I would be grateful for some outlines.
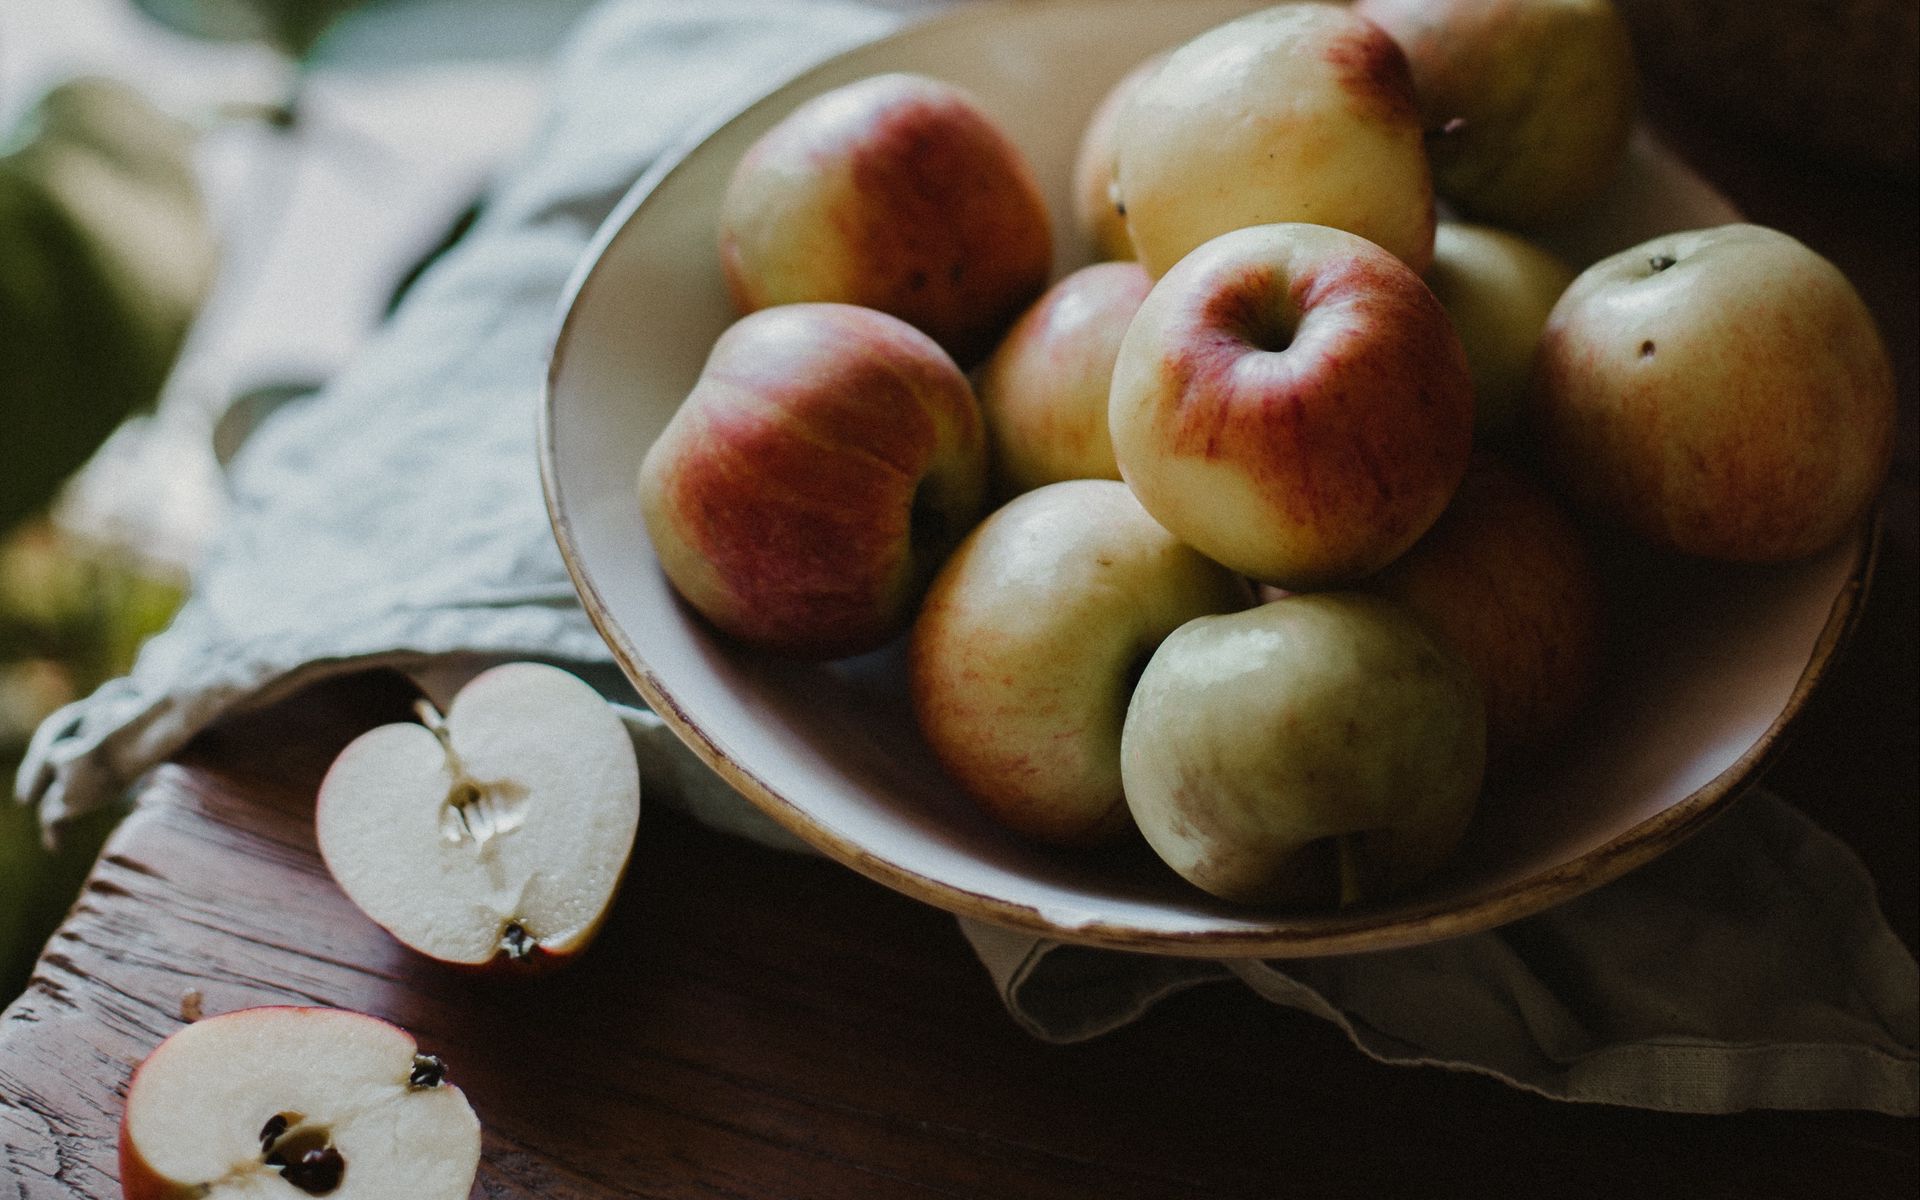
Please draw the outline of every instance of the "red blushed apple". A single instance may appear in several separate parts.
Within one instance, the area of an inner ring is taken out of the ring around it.
[[[798,107],[749,148],[730,180],[722,201],[719,248],[734,301],[742,313],[785,303],[820,301],[854,303],[897,315],[930,334],[959,361],[970,365],[986,352],[1017,314],[1045,287],[1052,265],[1051,229],[1044,197],[1021,151],[967,92],[943,82],[912,74],[887,74],[837,88]]]
[[[1857,529],[1878,496],[1891,460],[1897,406],[1892,369],[1872,314],[1844,275],[1822,256],[1783,232],[1737,224],[1666,235],[1596,263],[1578,276],[1552,309],[1537,353],[1526,414],[1554,481],[1590,514],[1666,549],[1713,559],[1758,563],[1793,560],[1818,552]]]
[[[1463,348],[1443,308],[1416,274],[1396,257],[1356,235],[1322,226],[1283,224],[1247,228],[1215,238],[1180,262],[1154,286],[1124,337],[1111,388],[1110,426],[1121,473],[1154,518],[1206,555],[1264,583],[1302,591],[1359,579],[1386,565],[1421,536],[1441,513],[1466,469],[1474,430],[1472,388]]]
[[[642,513],[663,570],[680,595],[722,632],[753,646],[796,657],[829,658],[873,650],[904,630],[932,572],[978,517],[986,489],[985,439],[977,402],[963,373],[932,339],[895,317],[847,304],[796,304],[767,309],[739,320],[720,337],[691,393],[644,457],[637,480]]]
[[[127,1200],[243,1200],[268,1197],[405,1198],[409,1200],[467,1200],[480,1159],[481,1130],[473,1111],[437,1056],[422,1053],[406,1031],[369,1015],[329,1008],[270,1006],[239,1010],[189,1024],[162,1042],[137,1068],[128,1086],[119,1133],[120,1184]]]
[[[1097,263],[1068,275],[1047,291],[1017,322],[980,372],[978,393],[990,439],[994,469],[1001,495],[1013,495],[1051,482],[1079,478],[1120,479],[1107,422],[1110,385],[1121,339],[1153,283],[1142,267],[1132,262]]]
[[[1590,694],[1600,663],[1604,622],[1603,588],[1585,536],[1546,488],[1491,455],[1478,454],[1444,515],[1413,548],[1363,585],[1367,590],[1396,598],[1426,618],[1458,650],[1480,682],[1486,707],[1489,770],[1493,772],[1538,756],[1568,726]]]
[[[1309,222],[1349,230],[1377,243],[1421,271],[1431,262],[1435,217],[1432,179],[1408,64],[1399,47],[1379,28],[1337,3],[1280,3],[1209,30],[1180,47],[1138,85],[1116,125],[1115,188],[1137,259],[1157,278],[1203,242],[1234,229],[1274,222]]]
[[[1120,779],[1120,734],[1134,680],[1162,639],[1193,617],[1245,608],[1251,599],[1245,581],[1181,543],[1146,513],[1121,481],[1083,479],[1057,483],[1020,495],[990,516],[963,542],[937,577],[913,629],[909,674],[915,713],[924,736],[945,768],[994,820],[1032,838],[1059,844],[1088,846],[1125,831],[1129,822]]]

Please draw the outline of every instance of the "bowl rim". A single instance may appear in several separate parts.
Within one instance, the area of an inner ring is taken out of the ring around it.
[[[1183,957],[1309,957],[1401,948],[1489,929],[1531,915],[1612,881],[1679,844],[1732,805],[1777,757],[1813,691],[1858,624],[1879,554],[1883,520],[1878,504],[1856,529],[1853,562],[1784,706],[1753,744],[1713,779],[1608,841],[1557,866],[1498,886],[1467,900],[1443,898],[1387,912],[1315,913],[1311,927],[1291,923],[1294,914],[1279,914],[1259,926],[1184,932],[1146,929],[1120,922],[1053,923],[1031,906],[964,888],[873,853],[826,828],[715,744],[682,709],[605,603],[588,572],[561,491],[554,441],[556,394],[578,311],[610,248],[642,206],[707,140],[853,54],[882,53],[889,44],[937,27],[991,21],[1028,5],[1020,0],[1000,0],[937,13],[838,52],[770,86],[745,103],[719,112],[680,137],[639,176],[595,231],[562,291],[535,417],[537,453],[543,495],[559,553],[587,616],[642,699],[695,755],[754,806],[813,849],[887,888],[954,914],[1062,943]]]

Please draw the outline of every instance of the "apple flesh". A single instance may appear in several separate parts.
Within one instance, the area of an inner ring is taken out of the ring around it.
[[[1134,92],[1168,57],[1162,52],[1136,65],[1108,91],[1089,119],[1076,152],[1072,176],[1075,218],[1079,229],[1089,243],[1096,258],[1109,261],[1134,259],[1135,253],[1115,184],[1118,127],[1123,113]]]
[[[320,853],[341,890],[366,915],[410,948],[444,962],[473,966],[540,967],[556,966],[585,949],[605,919],[629,858],[639,816],[640,786],[631,740],[614,710],[590,686],[563,670],[538,663],[511,663],[484,671],[459,690],[443,719],[422,703],[423,724],[399,723],[375,727],[346,746],[323,779],[314,813]]]
[[[1214,896],[1241,903],[1327,909],[1392,895],[1423,879],[1453,855],[1475,808],[1484,766],[1485,726],[1480,690],[1466,661],[1406,608],[1392,601],[1355,592],[1293,595],[1240,613],[1196,618],[1167,637],[1146,667],[1127,710],[1122,736],[1122,771],[1128,806],[1147,842],[1175,872]]]
[[[1475,459],[1444,515],[1415,546],[1363,586],[1366,590],[1400,600],[1429,621],[1463,656],[1481,685],[1486,709],[1489,769],[1497,774],[1541,757],[1575,718],[1591,693],[1601,659],[1605,606],[1602,583],[1585,536],[1546,487],[1488,454]]]
[[[796,303],[743,317],[720,336],[693,390],[644,457],[637,482],[642,513],[663,570],[680,595],[722,632],[751,646],[792,657],[828,659],[876,649],[904,630],[933,570],[977,519],[986,494],[986,440],[976,399],[961,370],[929,337],[896,318],[851,305]]]
[[[1378,28],[1338,5],[1286,2],[1208,31],[1174,51],[1163,66],[1139,84],[1119,121],[1116,140],[1117,193],[1138,258],[1156,278],[1205,241],[1238,228],[1280,222],[1309,222],[1350,230],[1384,247],[1419,272],[1430,263],[1435,219],[1430,171],[1410,75],[1400,49]]]
[[[1120,479],[1108,426],[1110,386],[1121,340],[1153,283],[1142,267],[1132,262],[1103,262],[1083,268],[1058,281],[1016,323],[980,372],[978,394],[991,445],[991,457],[999,493],[1010,496],[1049,483],[1078,478]]]
[[[1471,383],[1460,339],[1433,293],[1402,261],[1354,234],[1320,226],[1287,224],[1238,229],[1199,248],[1155,284],[1123,339],[1111,389],[1109,422],[1119,468],[1150,514],[1202,553],[1263,582],[1296,591],[1328,586],[1372,574],[1410,546],[1438,517],[1464,473],[1471,451],[1473,412]]]
[[[1424,278],[1448,313],[1462,341],[1475,391],[1475,437],[1485,444],[1506,437],[1516,425],[1528,389],[1533,358],[1551,309],[1577,273],[1556,255],[1515,234],[1491,227],[1443,221],[1436,232],[1434,261]]]
[[[1660,548],[1713,559],[1758,563],[1794,560],[1817,552],[1857,529],[1880,492],[1891,458],[1897,407],[1893,373],[1873,316],[1841,271],[1786,233],[1739,224],[1662,236],[1594,264],[1580,275],[1554,307],[1541,340],[1528,414],[1551,478],[1585,511],[1610,525],[1627,528]]]
[[[339,1009],[276,1006],[245,1009],[195,1022],[165,1039],[136,1069],[128,1086],[119,1135],[120,1182],[127,1200],[233,1200],[304,1195],[345,1200],[403,1197],[413,1200],[467,1200],[481,1153],[480,1125],[460,1089],[448,1082],[443,1062],[419,1051],[413,1036],[381,1019]]]
[[[1051,232],[1045,199],[1021,151],[966,91],[924,76],[897,73],[876,76],[835,89],[800,106],[749,147],[723,194],[719,226],[722,263],[735,304],[743,313],[786,303],[822,301],[863,305],[896,315],[930,334],[959,361],[970,365],[987,352],[1009,323],[1046,285],[1052,266]]]
[[[1384,29],[1404,49],[1429,142],[1436,191],[1466,214],[1499,225],[1534,229],[1574,214],[1611,180],[1621,159],[1636,113],[1636,72],[1628,32],[1609,0],[1359,0],[1354,11]]]
[[[1185,546],[1149,517],[1120,481],[1078,480],[1052,484],[1018,497],[989,517],[961,544],[935,581],[912,633],[909,675],[915,713],[926,740],[947,770],[998,823],[1041,841],[1071,845],[1097,844],[1125,830],[1128,821],[1119,770],[1120,732],[1133,679],[1161,638],[1193,616],[1244,608],[1251,598],[1243,580]]]

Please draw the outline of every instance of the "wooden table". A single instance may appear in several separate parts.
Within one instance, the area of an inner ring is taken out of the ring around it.
[[[392,1018],[447,1058],[487,1126],[480,1193],[490,1197],[1159,1197],[1331,1195],[1910,1197],[1918,1182],[1915,1122],[1854,1113],[1751,1113],[1712,1119],[1548,1102],[1477,1076],[1372,1064],[1326,1024],[1221,984],[1182,994],[1119,1033],[1072,1048],[1037,1044],[1010,1023],[951,919],[824,862],[774,854],[650,811],[626,894],[596,950],[570,972],[531,983],[477,983],[408,955],[348,907],[316,860],[310,801],[324,765],[353,732],[403,715],[407,691],[392,677],[373,673],[340,681],[211,733],[141,786],[141,806],[114,837],[73,913],[48,947],[30,988],[0,1023],[0,1200],[116,1196],[114,1135],[128,1070],[187,1015],[267,1002],[339,1004]],[[1903,419],[1879,572],[1860,628],[1766,780],[1852,844],[1876,876],[1891,923],[1910,947],[1917,941],[1916,796],[1920,795],[1915,516],[1916,247],[1913,188],[1810,173],[1772,147],[1705,132],[1652,97],[1655,121],[1757,220],[1794,232],[1834,259],[1857,281],[1882,320],[1900,372]]]

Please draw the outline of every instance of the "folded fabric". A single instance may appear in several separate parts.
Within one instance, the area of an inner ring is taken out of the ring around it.
[[[896,17],[854,5],[709,2],[697,4],[611,3],[588,22],[559,66],[552,114],[529,155],[495,193],[470,237],[421,280],[392,322],[320,393],[275,410],[231,460],[232,511],[177,622],[145,650],[131,675],[53,717],[39,732],[18,786],[50,822],[97,805],[227,711],[275,698],[327,673],[380,664],[422,671],[436,690],[488,660],[528,656],[572,664],[627,707],[649,795],[741,835],[792,845],[635,702],[577,603],[549,532],[534,461],[534,421],[559,292],[596,226],[645,164],[686,133],[814,60],[891,28]],[[1067,946],[968,922],[963,927],[1017,1021],[1040,1038],[1088,1038],[1135,1018],[1172,990],[1235,977],[1264,997],[1334,1020],[1373,1057],[1486,1072],[1552,1097],[1692,1111],[1839,1106],[1913,1115],[1920,1090],[1915,962],[1886,927],[1863,869],[1846,849],[1775,798],[1753,796],[1681,849],[1589,896],[1496,931],[1405,951],[1290,962],[1168,960]]]

